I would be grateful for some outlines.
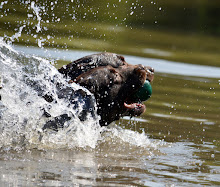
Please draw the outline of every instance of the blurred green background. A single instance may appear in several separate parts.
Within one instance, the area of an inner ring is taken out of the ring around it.
[[[120,0],[110,0],[106,1],[94,0],[87,1],[83,0],[31,1],[11,1],[1,2],[0,8],[1,12],[0,23],[0,36],[4,36],[6,40],[23,45],[46,47],[76,49],[98,51],[107,51],[155,58],[159,58],[190,63],[216,66],[220,66],[220,57],[219,53],[220,49],[220,20],[220,0],[185,0],[181,1],[171,0],[159,0],[155,1],[143,0],[130,1]]]

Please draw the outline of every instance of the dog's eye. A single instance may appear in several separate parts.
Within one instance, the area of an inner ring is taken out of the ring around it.
[[[110,73],[117,73],[115,69],[110,69]]]

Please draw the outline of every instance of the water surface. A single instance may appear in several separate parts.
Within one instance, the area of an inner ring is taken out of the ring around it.
[[[53,146],[41,144],[36,149],[28,148],[23,149],[19,148],[15,151],[6,148],[1,149],[1,185],[39,185],[52,186],[91,185],[95,186],[99,185],[103,186],[110,185],[138,185],[151,186],[176,185],[181,186],[210,184],[215,185],[219,184],[220,171],[219,162],[219,129],[220,125],[219,116],[220,111],[219,102],[220,102],[219,87],[220,81],[215,78],[210,78],[206,75],[199,74],[199,77],[195,76],[183,76],[180,69],[175,74],[171,71],[164,74],[162,66],[155,75],[155,79],[152,85],[153,89],[153,95],[151,99],[145,103],[147,107],[147,111],[140,118],[128,119],[123,119],[112,125],[101,133],[101,138],[95,143],[95,147],[89,148],[88,146],[71,148],[60,146],[58,142],[53,142]],[[133,56],[128,56],[129,62],[149,62],[153,59],[146,59]],[[87,52],[80,53],[76,52],[70,52],[72,60],[91,53]],[[61,51],[57,51],[61,60],[65,54]],[[192,66],[181,63],[184,67],[190,69]],[[14,47],[20,49],[25,52],[25,48]],[[79,136],[86,136],[81,141],[89,135],[82,134]],[[217,72],[220,68],[212,68]],[[167,62],[175,65],[179,63]],[[202,66],[203,70],[209,68]],[[162,63],[159,59],[157,63]],[[164,68],[165,72],[169,70]],[[54,58],[58,58],[55,54]]]

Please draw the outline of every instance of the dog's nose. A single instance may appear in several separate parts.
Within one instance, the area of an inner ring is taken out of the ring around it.
[[[154,68],[150,67],[151,66],[146,66],[146,69],[152,73],[154,73]]]
[[[154,77],[154,68],[153,68],[149,66],[145,66],[141,64],[137,64],[139,65],[136,65],[135,71],[140,72],[142,71],[142,73],[146,72],[146,79],[150,81],[151,83],[153,81]]]
[[[154,68],[150,67],[151,66],[146,66],[146,72],[147,78],[151,83],[153,81],[154,77]]]

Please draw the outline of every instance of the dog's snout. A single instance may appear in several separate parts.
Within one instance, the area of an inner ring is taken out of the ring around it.
[[[154,73],[154,68],[153,68],[149,66],[146,67],[147,71],[148,71],[152,73]]]
[[[146,67],[146,71],[147,79],[151,82],[152,82],[154,78],[154,68],[153,68],[149,66]]]

